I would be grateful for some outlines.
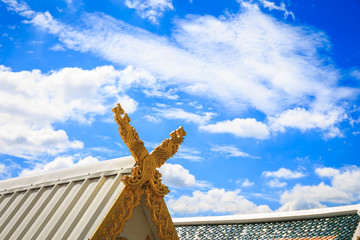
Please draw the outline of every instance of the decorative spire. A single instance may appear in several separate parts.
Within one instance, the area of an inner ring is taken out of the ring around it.
[[[142,161],[148,154],[147,150],[144,146],[144,144],[142,140],[140,140],[137,132],[134,127],[133,128],[130,124],[131,119],[129,117],[127,113],[126,114],[119,103],[118,102],[117,107],[113,108],[114,116],[116,122],[117,122],[118,126],[119,134],[123,140],[126,145],[128,146],[129,150],[137,163],[138,162]]]
[[[119,126],[119,133],[124,142],[128,147],[136,162],[136,166],[133,168],[131,176],[125,176],[122,180],[125,185],[124,189],[91,239],[103,240],[118,239],[122,231],[125,222],[130,218],[134,208],[140,204],[140,200],[143,195],[145,204],[150,211],[153,222],[157,228],[158,237],[162,240],[178,240],[177,234],[164,200],[164,196],[169,192],[168,188],[161,183],[161,173],[156,169],[162,166],[166,160],[173,156],[177,152],[180,145],[183,141],[186,134],[182,127],[170,133],[170,138],[165,140],[149,154],[134,127],[130,125],[130,119],[119,104],[113,109],[115,120]]]

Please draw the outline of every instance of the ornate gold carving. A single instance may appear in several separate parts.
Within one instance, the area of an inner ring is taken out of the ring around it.
[[[119,134],[123,140],[126,145],[128,146],[129,150],[137,163],[143,160],[148,154],[148,152],[144,146],[144,144],[142,140],[140,140],[137,132],[134,127],[131,126],[130,123],[131,120],[121,107],[119,103],[113,110],[115,114],[114,118],[118,125]]]
[[[152,218],[152,220],[157,228],[158,230],[158,235],[160,239],[167,239],[171,240],[174,239],[178,239],[178,236],[167,208],[165,203],[164,198],[159,195],[153,193],[150,189],[146,189],[145,192],[146,192],[145,197],[145,204],[150,210]]]
[[[124,189],[113,205],[105,218],[94,234],[91,239],[104,240],[110,240],[119,239],[125,223],[131,216],[134,208],[140,204],[141,197],[144,196],[145,204],[150,211],[152,220],[157,229],[158,237],[162,240],[177,240],[178,236],[165,203],[164,197],[169,191],[167,187],[161,183],[161,173],[156,169],[162,166],[168,158],[172,157],[176,153],[186,134],[182,127],[170,133],[170,138],[165,140],[149,154],[135,129],[130,124],[130,119],[119,104],[112,110],[115,114],[115,119],[119,127],[119,133],[123,140],[129,149],[136,162],[136,166],[133,169],[131,176],[125,176],[122,180],[125,185]]]

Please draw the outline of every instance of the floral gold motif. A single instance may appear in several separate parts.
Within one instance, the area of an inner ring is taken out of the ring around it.
[[[166,160],[173,156],[177,152],[180,145],[183,141],[186,134],[182,127],[170,133],[170,138],[165,140],[149,154],[134,127],[130,125],[130,118],[121,107],[119,103],[113,110],[115,119],[118,125],[119,134],[129,149],[136,162],[136,166],[133,168],[131,176],[125,176],[122,180],[125,186],[123,190],[90,240],[109,240],[122,239],[120,235],[127,220],[129,220],[135,207],[139,205],[142,197],[144,198],[146,207],[150,210],[152,220],[157,229],[158,239],[165,240],[175,240],[179,239],[170,215],[167,208],[163,197],[169,192],[168,188],[161,183],[161,173],[156,169],[162,166]]]

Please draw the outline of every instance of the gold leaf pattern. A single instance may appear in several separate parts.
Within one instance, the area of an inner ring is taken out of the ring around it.
[[[122,180],[125,185],[124,189],[111,208],[91,239],[94,240],[108,240],[121,239],[120,235],[127,220],[129,220],[135,207],[139,205],[141,197],[144,197],[146,206],[150,211],[152,220],[157,229],[158,237],[162,240],[179,240],[178,236],[164,200],[164,196],[169,192],[168,188],[161,183],[161,173],[156,169],[162,166],[166,160],[173,156],[177,152],[180,145],[183,141],[186,133],[182,127],[170,133],[170,138],[165,140],[149,154],[134,127],[129,124],[131,120],[119,104],[112,110],[115,114],[115,119],[118,125],[119,133],[124,142],[128,147],[137,164],[133,169],[131,176],[125,176]]]

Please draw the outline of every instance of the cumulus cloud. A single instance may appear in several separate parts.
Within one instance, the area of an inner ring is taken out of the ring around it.
[[[125,4],[128,8],[135,9],[138,15],[142,17],[142,18],[146,18],[148,19],[153,23],[158,23],[158,19],[162,16],[164,12],[169,10],[173,10],[174,8],[172,4],[172,0],[125,0]]]
[[[278,180],[281,179],[296,179],[300,178],[305,177],[305,174],[303,172],[297,171],[293,171],[289,169],[285,168],[280,168],[279,170],[275,171],[264,171],[261,175],[267,178],[273,178],[266,182],[266,186],[267,185],[272,188],[282,188],[287,186],[289,184],[286,182]]]
[[[98,159],[94,157],[90,156],[86,157],[82,159],[77,159],[76,157],[72,156],[59,156],[61,157],[56,157],[54,160],[47,163],[36,163],[34,167],[30,169],[23,169],[21,173],[20,172],[20,176],[24,176],[36,174],[43,172],[46,172],[61,169],[73,167],[73,166],[84,165],[98,162]]]
[[[283,204],[279,211],[299,210],[304,209],[319,208],[327,206],[322,203],[338,203],[336,204],[344,203],[348,204],[351,202],[352,196],[351,194],[332,187],[323,183],[318,184],[320,185],[307,186],[297,185],[290,191],[286,191],[282,194],[280,202]]]
[[[173,214],[180,215],[190,215],[199,214],[203,215],[210,214],[240,214],[266,212],[271,212],[271,209],[266,205],[258,205],[248,200],[240,194],[240,190],[231,191],[227,191],[224,189],[215,188],[208,191],[193,191],[192,196],[184,195],[177,199],[170,198],[167,202],[169,209]]]
[[[317,185],[301,185],[299,184],[290,190],[283,193],[280,202],[283,204],[279,211],[288,210],[296,210],[314,208],[325,207],[326,203],[345,204],[349,204],[360,200],[360,187],[359,183],[360,179],[360,168],[356,166],[351,166],[340,169],[336,169],[327,167],[315,169],[316,174],[322,177],[328,177],[332,180],[330,186],[322,182]]]
[[[264,171],[262,174],[262,176],[268,177],[281,178],[288,179],[292,179],[301,178],[305,176],[306,175],[302,172],[297,171],[293,171],[289,169],[285,168],[280,168],[279,170],[275,171]]]
[[[342,171],[338,174],[333,176],[332,180],[331,178],[331,183],[334,188],[342,190],[346,192],[350,192],[350,193],[354,194],[355,198],[359,199],[360,197],[360,184],[359,186],[360,178],[360,168],[357,166],[350,166],[340,170]]]
[[[321,177],[332,177],[336,176],[340,174],[340,170],[333,168],[327,167],[323,167],[321,168],[316,168],[315,171],[316,174]]]
[[[1,100],[0,105],[0,153],[28,157],[36,156],[45,153],[53,155],[71,149],[83,148],[83,142],[71,139],[65,131],[54,127],[55,123],[71,120],[84,124],[90,124],[96,116],[100,116],[109,111],[114,105],[119,101],[128,113],[134,112],[138,103],[124,92],[132,86],[140,84],[147,89],[146,77],[142,70],[136,70],[132,66],[120,71],[111,66],[98,67],[90,70],[86,70],[79,68],[65,68],[47,73],[43,73],[39,70],[14,72],[5,66],[0,66],[0,96]]]
[[[201,188],[210,186],[208,182],[196,180],[194,175],[190,174],[189,170],[185,169],[182,165],[176,164],[165,163],[159,170],[162,175],[163,183],[168,186],[176,188],[183,188],[199,187]]]
[[[257,119],[249,118],[245,119],[235,118],[233,121],[227,120],[213,124],[205,125],[199,127],[200,130],[212,133],[228,133],[233,134],[238,137],[247,137],[261,139],[265,139],[269,137],[269,133],[268,128],[265,124],[256,120]]]
[[[75,140],[70,141],[65,131],[61,130],[54,130],[51,126],[33,127],[28,123],[14,120],[15,116],[7,116],[7,114],[2,113],[1,115],[7,118],[8,122],[6,122],[0,126],[0,145],[1,143],[0,151],[3,153],[17,156],[30,157],[46,153],[52,155],[70,149],[82,149],[84,144],[81,141]],[[11,122],[13,118],[14,122]]]
[[[335,108],[329,111],[311,111],[298,107],[300,108],[290,109],[283,112],[275,117],[270,117],[270,126],[273,131],[279,131],[284,132],[286,128],[295,128],[304,131],[312,129],[322,130],[326,134],[323,136],[331,138],[338,136],[343,136],[339,128],[335,127],[336,124],[342,121],[347,117],[344,109],[340,108]]]

